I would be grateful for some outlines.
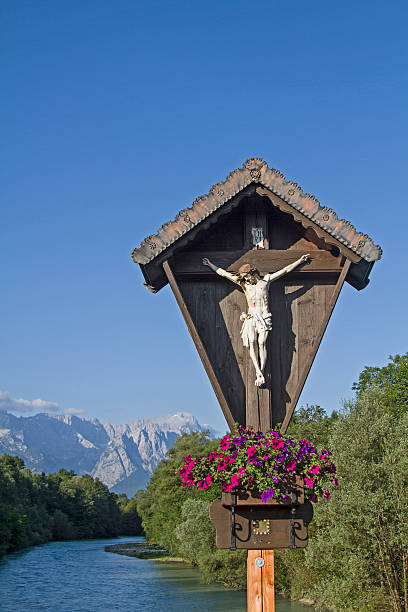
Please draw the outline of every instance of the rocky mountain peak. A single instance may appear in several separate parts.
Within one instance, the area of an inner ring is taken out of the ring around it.
[[[131,496],[139,489],[145,486],[158,462],[163,459],[179,435],[196,431],[210,430],[210,435],[214,436],[215,432],[210,427],[201,425],[192,414],[181,412],[166,416],[137,420],[127,424],[103,424],[97,419],[87,419],[72,415],[59,415],[42,413],[27,417],[17,417],[7,412],[0,412],[0,452],[17,455],[24,459],[26,466],[32,470],[47,473],[56,471],[61,468],[74,471],[79,474],[89,473],[109,486],[111,490]]]

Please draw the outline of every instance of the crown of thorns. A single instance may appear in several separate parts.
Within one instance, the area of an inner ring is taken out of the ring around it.
[[[247,275],[251,274],[255,274],[259,275],[259,273],[258,269],[254,267],[249,264],[243,264],[238,270],[236,274],[239,280],[243,280]]]

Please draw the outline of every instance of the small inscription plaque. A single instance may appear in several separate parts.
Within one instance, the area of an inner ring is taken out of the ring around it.
[[[260,249],[264,249],[264,243],[263,228],[261,227],[253,227],[252,230],[252,237],[253,245]]]

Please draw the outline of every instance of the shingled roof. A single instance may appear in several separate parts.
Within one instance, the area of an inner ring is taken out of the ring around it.
[[[218,183],[211,188],[208,194],[198,197],[193,203],[191,207],[181,210],[176,216],[174,220],[164,224],[155,234],[145,238],[139,248],[135,248],[132,253],[133,260],[142,265],[146,265],[184,236],[213,213],[224,206],[229,201],[240,192],[252,184],[257,184],[267,188],[288,204],[367,262],[372,263],[380,259],[382,254],[381,248],[373,243],[372,239],[367,235],[357,231],[350,222],[339,218],[332,209],[321,205],[315,196],[304,193],[299,185],[285,179],[284,175],[276,169],[270,168],[262,158],[249,158],[242,167],[231,172],[223,182]]]

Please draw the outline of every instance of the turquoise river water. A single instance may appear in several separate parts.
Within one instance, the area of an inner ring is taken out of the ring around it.
[[[104,546],[121,542],[140,541],[142,538],[118,538],[109,540],[96,540],[61,542],[54,542],[8,555],[0,563],[0,611],[5,612],[47,611],[54,612],[111,612],[115,611],[132,612],[137,611],[202,612],[207,611],[246,612],[246,592],[228,590],[219,585],[203,585],[198,571],[182,563],[169,562],[162,563],[104,552]],[[276,608],[277,612],[312,612],[313,608],[278,598]]]

